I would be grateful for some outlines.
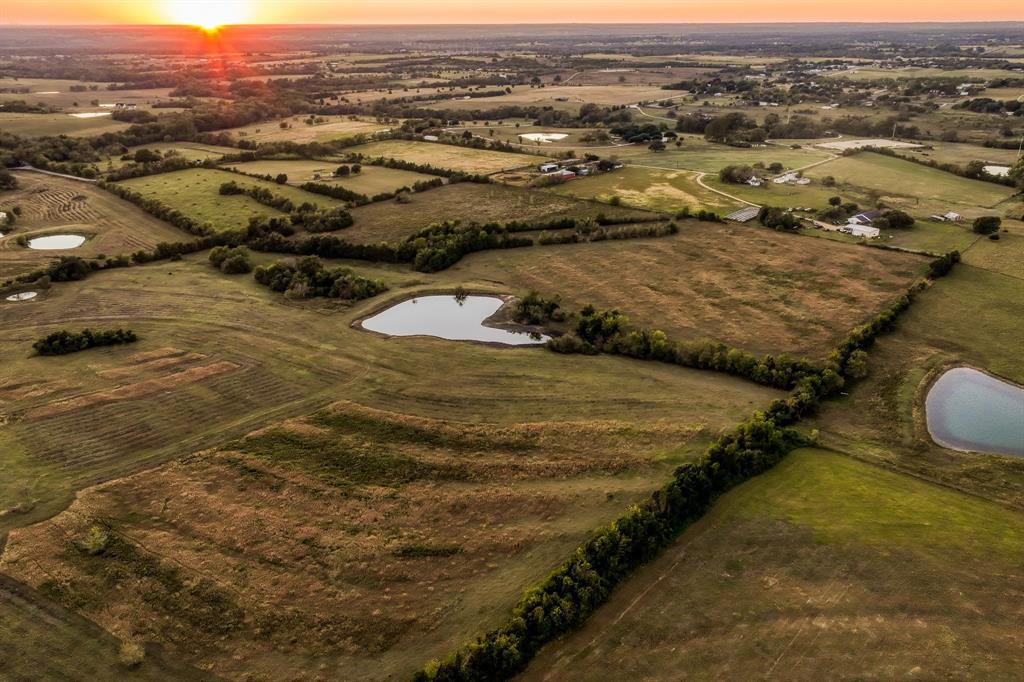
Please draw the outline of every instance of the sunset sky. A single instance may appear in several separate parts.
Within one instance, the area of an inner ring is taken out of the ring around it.
[[[641,0],[626,3],[621,0],[517,0],[499,3],[492,0],[0,0],[0,24],[142,23],[185,23],[210,25],[228,23],[358,23],[383,24],[462,23],[736,22],[851,21],[878,22],[921,21],[1024,21],[1024,0],[856,0],[849,2],[822,0]]]

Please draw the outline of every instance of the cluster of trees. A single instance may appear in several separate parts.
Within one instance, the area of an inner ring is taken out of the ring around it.
[[[290,220],[293,225],[304,227],[309,232],[314,233],[331,232],[350,227],[355,222],[349,211],[341,207],[318,211],[299,211],[291,214]]]
[[[974,98],[956,104],[954,108],[962,109],[978,113],[1000,114],[1004,112],[1013,115],[1020,116],[1024,116],[1024,102],[1017,100],[1005,100],[1001,101],[986,97]]]
[[[741,184],[746,183],[755,176],[754,169],[748,165],[729,165],[719,170],[719,179],[723,182],[735,184]]]
[[[245,248],[240,246],[234,247],[225,245],[214,247],[209,254],[209,260],[212,265],[226,274],[245,274],[251,272],[253,268],[249,251]]]
[[[762,206],[758,213],[758,220],[763,226],[780,231],[794,231],[799,228],[800,224],[798,220],[794,217],[792,213],[787,212],[780,208],[771,206]]]
[[[857,203],[851,202],[843,203],[842,198],[838,196],[834,196],[829,199],[829,208],[824,210],[819,216],[824,220],[828,220],[834,223],[841,223],[851,216],[855,215],[861,210]]]
[[[742,482],[771,468],[794,448],[808,441],[787,427],[814,411],[820,403],[840,389],[851,372],[859,373],[867,350],[879,335],[892,329],[898,316],[910,306],[916,287],[866,324],[854,329],[829,357],[828,366],[801,375],[787,398],[775,400],[764,412],[756,412],[732,431],[715,440],[700,459],[677,467],[670,481],[646,500],[630,508],[622,517],[596,532],[540,584],[527,590],[504,624],[480,636],[443,661],[432,661],[413,677],[418,682],[505,680],[520,672],[544,645],[580,626],[609,597],[613,589],[639,567],[652,559],[689,525],[701,517],[720,495]],[[585,329],[594,338],[615,338],[623,326],[614,311],[598,314],[594,311]]]
[[[18,188],[18,181],[14,174],[5,168],[0,168],[0,191],[14,190]]]
[[[351,268],[344,267],[326,268],[320,259],[314,256],[308,256],[299,259],[294,265],[279,261],[265,266],[258,266],[253,274],[255,279],[259,284],[269,287],[272,291],[283,292],[288,298],[300,298],[325,297],[352,301],[366,299],[388,290],[381,280],[367,278],[356,274]]]
[[[34,350],[41,355],[48,356],[64,355],[96,347],[127,344],[135,342],[139,339],[133,331],[118,328],[113,330],[94,331],[89,329],[85,329],[78,333],[65,330],[52,333],[45,337],[36,341],[33,345]]]
[[[974,220],[972,226],[974,233],[985,235],[989,235],[998,231],[1001,226],[1002,222],[1001,218],[997,216],[983,216]]]
[[[901,210],[893,209],[889,209],[883,211],[881,216],[872,221],[872,225],[879,228],[904,229],[912,227],[915,223],[915,219],[907,213]]]
[[[744,146],[748,146],[753,143],[762,143],[767,139],[768,133],[764,128],[758,127],[756,123],[740,112],[734,112],[709,119],[704,129],[704,136],[708,141]]]
[[[561,307],[560,299],[558,297],[546,298],[534,290],[525,296],[518,299],[513,308],[513,319],[521,324],[538,325],[548,322],[562,322],[566,320],[567,314]]]

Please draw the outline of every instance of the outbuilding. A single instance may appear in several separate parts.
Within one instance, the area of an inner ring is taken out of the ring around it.
[[[867,225],[853,224],[849,224],[842,230],[854,236],[874,239],[880,236],[880,229]]]

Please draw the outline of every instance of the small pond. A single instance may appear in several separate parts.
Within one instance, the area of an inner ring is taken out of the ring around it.
[[[550,337],[484,326],[484,321],[500,309],[504,302],[499,296],[468,296],[460,300],[452,295],[431,295],[406,300],[364,320],[361,325],[364,329],[393,336],[430,336],[450,340],[477,341],[510,345],[534,345],[546,342]]]
[[[62,235],[51,235],[34,238],[28,241],[29,248],[40,250],[59,250],[76,248],[80,246],[86,241],[86,237],[81,235],[66,234]]]
[[[38,293],[34,291],[28,291],[7,296],[5,300],[12,302],[16,302],[30,300],[37,297]]]
[[[991,175],[999,177],[1007,177],[1011,168],[1010,166],[998,165],[987,165],[983,167],[985,172]]]
[[[519,137],[530,141],[539,142],[550,142],[559,141],[569,136],[567,134],[559,133],[527,133],[519,135]]]
[[[1017,456],[1024,456],[1024,389],[973,369],[961,367],[947,371],[931,386],[926,399],[926,419],[929,432],[935,442],[948,448]]]

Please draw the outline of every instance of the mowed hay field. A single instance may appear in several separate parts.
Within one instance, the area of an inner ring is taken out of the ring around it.
[[[240,679],[255,671],[276,678],[318,673],[335,677],[401,677],[503,617],[525,587],[537,581],[589,532],[661,483],[674,465],[695,453],[716,433],[782,393],[718,374],[611,357],[564,356],[539,348],[503,348],[422,338],[384,338],[351,328],[352,321],[410,290],[350,307],[290,303],[243,277],[227,278],[196,258],[108,272],[61,288],[29,306],[0,309],[0,409],[8,423],[0,436],[0,460],[8,474],[0,488],[0,509],[18,509],[0,518],[0,528],[10,531],[1,568],[127,640],[163,643],[176,658]],[[130,326],[143,338],[138,344],[54,358],[30,357],[29,343],[51,329],[95,324]],[[116,538],[101,555],[82,554],[74,543],[97,522]],[[107,482],[80,494],[67,512],[25,529],[65,507],[83,484]],[[211,445],[220,448],[132,474]]]
[[[357,243],[393,242],[402,240],[430,224],[445,221],[475,222],[479,223],[516,221],[545,223],[563,217],[594,218],[600,214],[610,217],[629,217],[642,220],[652,217],[650,213],[623,207],[614,207],[539,190],[518,188],[497,184],[470,183],[466,182],[442,187],[410,195],[408,203],[385,201],[357,207],[351,210],[355,225],[338,233],[343,239]]]
[[[561,294],[564,303],[574,308],[590,303],[603,308],[619,307],[637,325],[662,329],[673,339],[710,338],[755,352],[803,354],[821,359],[849,329],[867,319],[922,274],[927,259],[807,237],[782,234],[764,228],[684,220],[677,235],[659,238],[474,253],[438,276],[455,282],[498,281],[515,291],[536,290],[547,295]]]
[[[398,140],[385,140],[347,148],[345,154],[360,154],[368,158],[384,157],[398,159],[419,164],[428,164],[438,167],[474,174],[489,174],[543,163],[546,159],[542,156],[471,148],[439,143]]]
[[[73,117],[68,113],[41,114],[0,112],[0,132],[29,137],[66,135],[74,137],[83,136],[94,136],[109,132],[117,132],[129,128],[130,124],[113,120],[110,116],[102,116],[86,118]],[[78,109],[70,112],[77,113]],[[93,107],[89,111],[96,111]]]
[[[310,202],[324,208],[345,206],[345,202],[326,196],[310,193],[288,185],[282,185],[225,171],[204,168],[185,170],[131,179],[118,183],[149,198],[157,199],[188,216],[202,225],[208,223],[218,230],[240,229],[247,226],[250,218],[254,216],[278,216],[282,213],[245,195],[224,196],[219,194],[219,188],[224,183],[232,181],[243,187],[263,187],[278,195],[289,199],[297,206],[305,202]]]
[[[724,214],[743,206],[740,203],[697,185],[695,173],[686,171],[670,171],[628,166],[615,171],[578,179],[550,188],[553,193],[608,202],[617,196],[624,205],[654,211],[674,213],[686,207],[696,210],[702,209]]]
[[[684,144],[680,149],[669,143],[666,151],[652,152],[644,145],[626,147],[613,151],[620,160],[632,164],[662,168],[716,173],[724,167],[730,165],[752,165],[762,161],[766,166],[775,162],[782,163],[787,170],[800,168],[831,158],[831,153],[812,148],[791,149],[787,146],[775,145],[753,148],[738,148],[727,145],[708,142],[699,136],[680,136]]]
[[[333,679],[403,679],[428,659],[445,653],[482,628],[500,621],[525,587],[537,580],[597,526],[649,492],[666,475],[672,461],[658,458],[658,449],[683,442],[693,433],[678,419],[662,424],[528,424],[498,428],[409,418],[340,404],[312,416],[266,429],[223,450],[189,458],[81,493],[70,509],[52,521],[10,534],[0,568],[61,602],[71,604],[119,638],[163,642],[188,662],[236,680],[258,673],[270,679],[299,678],[318,672]],[[93,558],[79,552],[72,543],[99,521],[116,539],[111,551]]]
[[[49,513],[67,503],[74,487],[103,481],[239,435],[273,419],[303,414],[334,400],[347,399],[405,414],[516,423],[553,419],[604,419],[648,415],[653,419],[679,414],[679,394],[713,395],[706,382],[721,383],[716,376],[604,357],[578,361],[537,348],[513,350],[429,339],[387,339],[350,328],[352,320],[384,302],[378,297],[354,307],[289,303],[245,276],[227,278],[208,265],[201,254],[180,261],[104,272],[82,282],[56,286],[35,301],[0,306],[0,413],[7,425],[0,431],[0,460],[8,474],[0,483],[0,510],[27,505],[25,513],[0,517],[0,530]],[[57,358],[34,357],[31,342],[58,328],[131,327],[142,339],[134,346],[99,349]],[[723,424],[736,419],[770,395],[742,381],[731,385],[752,398],[723,417]],[[405,272],[384,277],[402,297],[402,284],[424,281],[422,275]],[[703,410],[714,413],[707,401],[696,401],[694,421]],[[506,293],[492,285],[484,290]]]
[[[284,141],[300,143],[319,142],[350,138],[359,135],[369,135],[389,129],[389,126],[369,120],[352,120],[348,118],[327,116],[327,122],[310,125],[304,121],[309,117],[295,116],[279,120],[262,122],[239,128],[229,129],[228,132],[246,140],[263,143]],[[287,124],[285,128],[280,127],[282,123]]]
[[[276,176],[281,173],[287,174],[289,185],[300,185],[306,182],[315,182],[340,186],[352,191],[371,197],[377,194],[394,191],[403,187],[410,187],[418,182],[429,181],[439,176],[375,166],[362,166],[360,173],[336,178],[330,176],[341,164],[336,161],[310,160],[284,160],[268,159],[237,164],[230,166],[245,173],[264,175],[268,174]],[[315,174],[320,174],[321,179],[315,179]]]
[[[13,229],[0,239],[0,281],[37,268],[59,255],[97,256],[101,254],[112,256],[141,249],[151,249],[160,241],[175,242],[187,237],[185,233],[162,221],[155,219],[133,205],[89,183],[31,172],[16,172],[19,189],[0,193],[0,211],[10,212],[14,206],[21,206],[22,212]],[[75,249],[55,251],[35,250],[18,245],[16,241],[21,234],[31,238],[49,234],[76,234],[89,237],[83,245]]]
[[[827,175],[836,179],[840,193],[845,184],[875,192],[889,204],[902,208],[916,216],[955,210],[971,218],[984,213],[984,209],[993,207],[1015,194],[1014,189],[997,184],[965,178],[900,159],[867,152],[840,158],[806,171],[808,177],[819,179]]]
[[[457,96],[453,99],[444,98],[445,108],[474,110],[516,104],[544,104],[559,108],[577,108],[584,103],[592,103],[602,105],[623,105],[642,101],[664,99],[683,96],[651,85],[547,85],[543,88],[518,86],[509,94],[484,99],[476,98],[464,98]]]
[[[594,678],[661,680],[696,679],[1012,679],[1024,664],[1020,619],[1024,579],[1019,568],[1024,546],[1024,516],[994,503],[902,476],[823,450],[797,450],[775,468],[732,491],[660,557],[636,573],[579,631],[545,649],[521,678],[525,680],[589,680]]]

